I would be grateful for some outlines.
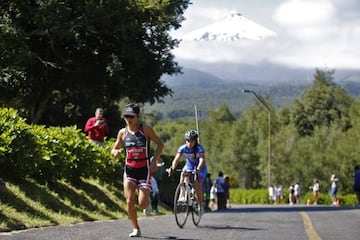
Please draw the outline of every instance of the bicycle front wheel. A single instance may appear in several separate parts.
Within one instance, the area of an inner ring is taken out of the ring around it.
[[[199,208],[197,198],[194,198],[193,202],[192,211],[192,219],[195,226],[199,226],[198,225],[201,219],[201,214],[203,214],[199,212]]]
[[[185,184],[184,183],[180,183],[177,187],[175,192],[174,199],[174,212],[175,218],[177,225],[181,228],[183,228],[186,222],[189,212],[189,197],[187,196],[187,192],[185,188]]]

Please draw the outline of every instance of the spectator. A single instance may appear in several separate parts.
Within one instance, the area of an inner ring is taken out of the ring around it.
[[[276,203],[281,203],[283,198],[283,191],[282,186],[280,186],[276,188]]]
[[[332,202],[332,206],[336,206],[337,200],[338,183],[338,179],[335,174],[332,174],[330,181],[331,181],[330,195]]]
[[[295,199],[295,203],[298,204],[300,203],[300,192],[301,194],[300,184],[297,182],[294,187],[294,193]]]
[[[211,178],[211,174],[209,173],[207,173],[207,176],[203,183],[203,187],[204,201],[204,209],[207,211],[209,211],[210,195],[210,191],[213,184]]]
[[[230,180],[229,176],[225,176],[224,181],[225,179],[223,187],[225,195],[225,208],[230,208]]]
[[[210,202],[209,206],[210,210],[213,210],[211,211],[215,210],[217,199],[216,185],[215,181],[212,185],[211,189],[210,190]]]
[[[103,145],[105,138],[105,136],[109,133],[109,129],[108,125],[107,120],[103,115],[104,111],[102,108],[97,108],[95,112],[95,116],[88,119],[85,126],[84,130],[87,134],[90,141],[99,145]]]
[[[359,207],[360,205],[360,169],[358,165],[357,164],[354,168],[354,186],[353,184],[354,191],[356,195]]]
[[[295,193],[294,189],[294,185],[290,185],[289,190],[289,203],[290,205],[294,204],[296,200],[295,201],[295,196],[294,191]]]
[[[150,194],[151,200],[152,212],[156,213],[156,214],[160,213],[158,211],[159,193],[159,190],[158,185],[156,180],[152,175],[151,181],[152,185],[152,189],[151,196]]]
[[[317,205],[318,203],[319,187],[319,181],[316,179],[314,179],[314,184],[312,188],[313,191],[314,203],[312,204]]]
[[[217,209],[220,210],[224,209],[225,207],[226,199],[224,189],[223,187],[225,180],[223,176],[223,172],[221,171],[219,171],[218,176],[216,179],[215,183],[216,183],[217,201]]]
[[[272,185],[270,185],[268,189],[269,199],[271,204],[274,204],[276,199],[276,191],[274,186]]]

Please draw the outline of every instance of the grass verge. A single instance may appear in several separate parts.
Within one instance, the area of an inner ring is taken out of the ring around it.
[[[58,181],[51,185],[42,185],[29,178],[25,181],[19,182],[6,182],[6,191],[0,192],[0,231],[8,231],[48,226],[57,225],[65,225],[87,221],[106,220],[123,218],[127,217],[125,201],[123,194],[123,190],[122,183],[112,184],[101,183],[93,179],[82,179],[76,186],[64,181]],[[163,209],[160,209],[161,212],[167,211]],[[141,215],[140,209],[138,209]]]

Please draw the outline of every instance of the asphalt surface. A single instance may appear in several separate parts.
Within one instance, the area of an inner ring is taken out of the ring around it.
[[[258,239],[279,240],[283,239],[292,240],[316,240],[320,239],[333,240],[360,239],[360,207],[331,207],[327,206],[281,205],[272,206],[266,205],[234,205],[229,209],[220,211],[205,213],[198,227],[194,226],[191,218],[188,218],[186,225],[183,229],[178,228],[173,215],[142,217],[139,218],[139,223],[141,227],[142,235],[141,239],[179,239],[183,240],[196,239],[204,239],[208,240],[217,239]],[[40,228],[4,233],[0,233],[0,240],[98,240],[129,239],[128,235],[132,229],[129,219],[120,219],[118,220],[95,222],[88,222],[66,226],[57,226]]]

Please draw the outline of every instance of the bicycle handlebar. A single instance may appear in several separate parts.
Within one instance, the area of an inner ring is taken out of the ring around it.
[[[193,175],[194,176],[194,180],[197,180],[198,178],[198,174],[197,176],[198,171],[196,169],[192,170],[184,169],[176,169],[174,170],[170,168],[168,170],[167,168],[168,175],[169,177],[172,173],[172,171],[174,171],[181,172],[185,174],[185,177],[190,177],[189,174]]]
[[[193,174],[197,173],[197,172],[196,168],[195,170],[191,170],[185,169],[186,170],[180,169],[176,169],[176,171],[187,173],[192,173]]]
[[[166,172],[168,172],[169,177],[172,173],[174,171],[186,173],[190,173],[194,175],[196,175],[197,171],[195,168],[195,170],[191,170],[185,169],[186,170],[182,169],[175,169],[170,168],[166,169]]]

